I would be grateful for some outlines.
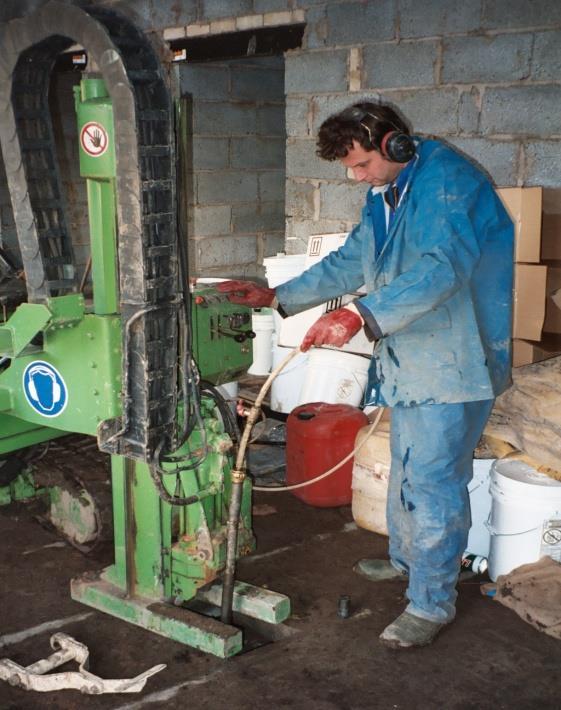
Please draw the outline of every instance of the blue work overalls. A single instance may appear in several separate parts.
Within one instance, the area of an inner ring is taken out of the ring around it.
[[[457,152],[437,141],[419,140],[408,183],[378,256],[372,216],[366,204],[360,223],[350,234],[344,245],[300,276],[276,288],[277,299],[289,315],[365,286],[367,294],[360,299],[359,308],[371,330],[378,336],[371,363],[364,403],[392,407],[391,443],[392,461],[388,499],[388,521],[391,563],[409,572],[409,612],[434,621],[451,621],[455,612],[456,584],[461,555],[465,549],[470,521],[467,485],[472,475],[472,455],[496,397],[510,385],[510,347],[512,304],[513,230],[511,221],[485,175]]]

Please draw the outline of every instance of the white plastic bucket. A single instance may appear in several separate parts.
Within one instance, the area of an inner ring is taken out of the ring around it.
[[[302,273],[305,269],[306,254],[287,255],[280,253],[273,257],[268,257],[263,259],[267,280],[270,288],[274,288],[279,285]]]
[[[251,366],[248,370],[248,374],[259,376],[267,375],[271,371],[272,361],[272,338],[274,330],[274,321],[271,309],[259,309],[252,312],[252,329],[256,335],[252,342],[253,348],[253,361]]]
[[[471,514],[471,524],[467,543],[466,552],[488,558],[490,545],[490,534],[487,524],[491,509],[492,499],[489,489],[491,468],[495,459],[473,459],[473,477],[468,486]]]
[[[388,535],[386,515],[387,492],[391,462],[388,422],[381,422],[379,426],[355,456],[353,471],[353,494],[352,509],[354,520],[358,526],[384,535]],[[471,512],[471,520],[466,553],[489,557],[490,537],[488,525],[492,499],[489,490],[490,472],[494,459],[477,459],[473,461],[474,475],[468,487]],[[364,439],[361,429],[356,441],[357,445]],[[366,432],[369,427],[363,427]]]
[[[306,371],[306,366],[308,359],[308,353],[300,353],[292,359],[273,381],[271,388],[271,409],[278,412],[289,413],[300,403],[300,392],[303,385]],[[276,368],[280,363],[292,350],[292,348],[279,347],[274,342],[272,360],[273,358],[272,369]]]
[[[341,351],[323,348],[312,348],[306,368],[304,385],[300,393],[300,404],[315,402],[338,403],[359,406],[362,402],[363,395],[367,380],[370,358]]]
[[[306,254],[288,255],[280,253],[273,257],[268,257],[263,259],[267,281],[270,288],[274,288],[279,285],[286,282],[295,277],[300,275],[305,269]],[[275,333],[279,334],[283,319],[275,310],[273,315],[275,327]]]
[[[354,457],[352,477],[352,513],[357,526],[384,535],[388,535],[386,512],[388,487],[391,463],[390,438],[390,423],[382,420],[373,433],[368,437],[367,441],[363,443],[370,428],[370,424],[360,429],[355,442],[355,446],[362,446]]]
[[[524,462],[514,459],[502,459],[495,462],[491,469],[491,485],[492,506],[488,525],[491,536],[489,559],[489,576],[494,581],[501,575],[507,574],[521,565],[534,562],[547,555],[561,562],[561,483],[539,472]]]

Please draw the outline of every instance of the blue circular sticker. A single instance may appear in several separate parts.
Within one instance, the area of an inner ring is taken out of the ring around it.
[[[55,417],[61,414],[67,403],[67,387],[60,373],[49,363],[42,361],[34,361],[27,366],[23,374],[23,387],[26,398],[30,406],[41,415],[48,417]]]

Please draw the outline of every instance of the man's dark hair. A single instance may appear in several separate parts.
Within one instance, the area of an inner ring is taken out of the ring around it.
[[[398,131],[406,134],[410,133],[407,125],[393,109],[386,105],[367,102],[362,102],[351,105],[337,114],[332,115],[323,122],[318,132],[317,149],[317,155],[325,160],[332,161],[345,157],[352,148],[354,140],[367,151],[380,150],[380,145],[383,138],[389,131]]]

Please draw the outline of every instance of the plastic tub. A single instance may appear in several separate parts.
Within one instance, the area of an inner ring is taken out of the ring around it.
[[[352,475],[352,511],[354,520],[359,527],[384,535],[388,535],[386,512],[388,488],[391,462],[390,439],[390,422],[380,421],[375,431],[368,437],[367,441],[363,443],[371,425],[369,424],[359,429],[354,447],[361,445],[359,451],[355,454]]]
[[[301,353],[294,357],[272,382],[270,393],[271,409],[275,411],[289,414],[300,402],[300,392],[303,385],[306,372],[306,366],[308,359],[308,353]],[[273,338],[272,369],[276,368],[285,357],[291,352],[292,348],[281,347],[275,344],[275,340]]]
[[[362,402],[364,391],[367,381],[370,358],[333,349],[319,348],[311,348],[307,365],[304,382],[300,395],[300,404],[320,401],[333,404],[338,403],[359,406]]]
[[[283,254],[278,254],[274,257],[270,257],[264,258],[263,262],[269,287],[273,288],[301,274],[305,269],[306,254],[289,255]]]
[[[273,257],[264,258],[263,263],[265,268],[266,278],[270,288],[274,288],[279,285],[286,282],[295,277],[300,275],[305,269],[306,254],[288,255],[280,253]],[[279,335],[283,318],[275,311],[273,315],[275,327],[275,332]]]
[[[561,483],[539,472],[524,462],[514,459],[502,459],[495,462],[491,469],[491,479],[490,490],[492,498],[491,512],[488,525],[491,537],[489,559],[489,576],[494,581],[501,575],[507,574],[521,565],[537,561],[545,555],[561,562]]]
[[[247,373],[258,376],[263,376],[269,374],[272,364],[272,358],[274,323],[273,315],[271,309],[262,309],[258,310],[254,310],[252,316],[252,329],[257,336],[253,339],[253,362]]]

